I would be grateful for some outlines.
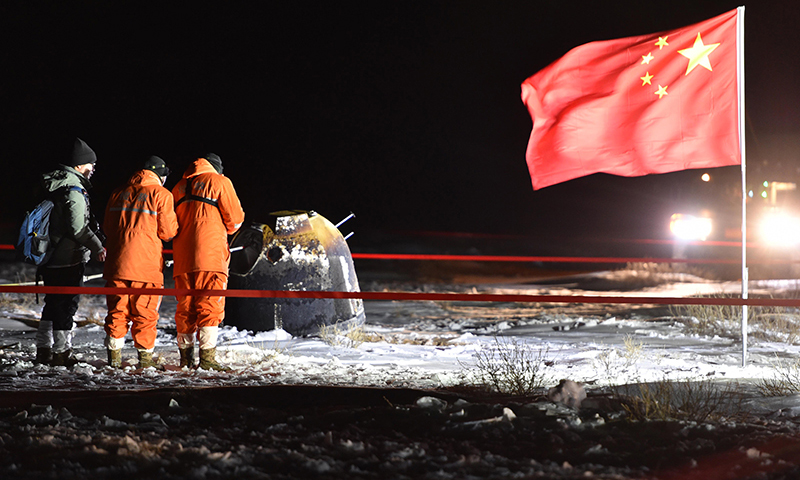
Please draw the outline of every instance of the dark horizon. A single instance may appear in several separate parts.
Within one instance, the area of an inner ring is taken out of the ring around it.
[[[592,236],[602,234],[643,238],[663,236],[670,210],[695,194],[693,170],[631,179],[598,174],[533,192],[524,158],[531,122],[518,94],[521,82],[577,45],[593,41],[661,31],[688,25],[738,7],[738,1],[676,2],[667,7],[628,2],[506,3],[444,2],[350,2],[331,4],[300,3],[269,5],[223,2],[182,3],[94,2],[0,4],[6,51],[0,94],[4,104],[5,165],[13,166],[3,183],[1,223],[14,228],[32,201],[29,195],[38,175],[54,167],[76,135],[94,148],[99,158],[92,196],[95,213],[101,215],[109,195],[152,153],[164,157],[174,170],[166,185],[171,189],[188,163],[210,150],[220,155],[242,201],[248,221],[261,221],[272,210],[312,208],[335,222],[354,212],[348,228],[357,232],[350,243],[359,249],[359,231],[435,231]],[[747,6],[745,19],[748,174],[797,179],[800,148],[800,114],[795,83],[799,41],[793,31],[800,20],[800,5],[787,3]],[[716,174],[736,183],[739,167],[724,167]]]

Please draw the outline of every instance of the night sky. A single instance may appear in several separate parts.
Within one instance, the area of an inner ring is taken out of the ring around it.
[[[163,157],[175,171],[166,184],[170,189],[191,160],[211,150],[221,156],[250,221],[266,221],[267,212],[283,209],[313,209],[335,222],[353,211],[357,216],[347,228],[358,232],[403,230],[525,234],[549,232],[581,236],[604,234],[644,238],[663,237],[669,212],[696,192],[697,171],[633,178],[594,175],[533,192],[524,158],[532,121],[520,99],[520,83],[577,45],[592,41],[663,31],[698,22],[738,7],[738,1],[548,1],[379,1],[359,2],[0,2],[0,36],[3,46],[0,98],[3,142],[2,225],[14,227],[32,201],[29,193],[37,178],[70,152],[72,138],[80,136],[96,151],[99,161],[92,194],[95,213],[101,214],[109,195],[152,153]],[[748,173],[796,180],[800,163],[799,3],[786,1],[746,5],[745,29]],[[715,172],[735,184],[740,174],[737,166]],[[354,249],[367,248],[368,234],[351,239]]]

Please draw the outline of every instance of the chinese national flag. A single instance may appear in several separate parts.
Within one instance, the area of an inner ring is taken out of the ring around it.
[[[534,123],[526,156],[534,190],[583,176],[601,172],[624,176],[636,176],[690,169],[741,164],[739,137],[737,67],[737,26],[740,10],[735,10],[691,26],[655,34],[594,42],[576,47],[558,60],[523,82],[521,95]]]

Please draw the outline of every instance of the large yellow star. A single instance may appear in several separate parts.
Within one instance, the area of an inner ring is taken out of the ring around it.
[[[720,45],[719,43],[707,45],[704,45],[699,32],[692,48],[680,50],[677,52],[689,59],[686,74],[687,75],[698,65],[702,66],[711,71],[712,69],[708,56],[713,51]]]
[[[651,80],[653,77],[653,75],[649,74],[649,70],[644,77],[640,77],[641,80],[643,81],[642,86],[647,85],[651,85]]]

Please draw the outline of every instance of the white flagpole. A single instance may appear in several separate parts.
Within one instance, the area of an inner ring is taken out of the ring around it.
[[[738,114],[739,126],[739,135],[741,163],[742,191],[742,300],[748,299],[748,270],[746,260],[746,245],[747,241],[746,214],[747,187],[746,182],[745,117],[744,35],[744,6],[739,6],[737,10],[737,89],[739,110]],[[742,337],[742,366],[745,367],[747,362],[747,352],[748,334],[747,330],[748,316],[748,306],[743,304],[741,321]]]

